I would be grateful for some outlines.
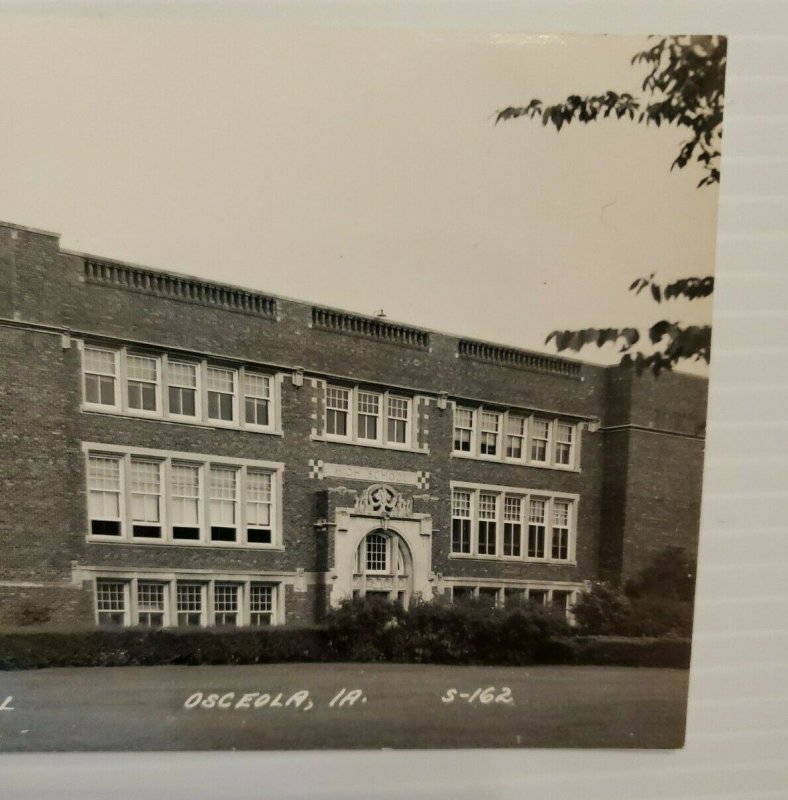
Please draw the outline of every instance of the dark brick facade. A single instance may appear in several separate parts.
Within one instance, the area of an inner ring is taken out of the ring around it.
[[[352,510],[380,470],[408,476],[396,486],[412,512],[390,518],[392,528],[409,526],[420,547],[429,538],[431,592],[437,597],[456,584],[515,586],[527,584],[576,587],[601,576],[619,582],[643,567],[658,549],[671,545],[696,547],[699,519],[706,392],[705,380],[678,374],[638,377],[627,371],[490,346],[222,286],[60,251],[56,235],[0,224],[0,481],[0,623],[13,623],[36,613],[36,605],[52,606],[54,621],[92,623],[94,576],[129,572],[271,576],[281,585],[282,623],[319,619],[332,597],[338,513]],[[282,463],[282,548],[259,549],[90,540],[84,443]],[[280,374],[281,432],[271,434],[84,410],[80,348],[83,342],[119,347],[128,345],[240,365],[261,366]],[[577,495],[576,556],[570,563],[549,563],[454,557],[451,553],[451,481]],[[527,410],[576,422],[580,439],[579,469],[565,470],[452,456],[454,400],[494,408]],[[413,398],[414,448],[403,450],[324,440],[326,379],[399,392]],[[341,465],[373,478],[333,477],[319,465]]]

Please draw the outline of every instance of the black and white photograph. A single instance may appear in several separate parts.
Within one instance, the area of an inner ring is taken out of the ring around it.
[[[713,27],[694,35],[583,35],[316,26],[216,13],[190,16],[5,14],[0,35],[0,92],[4,107],[0,169],[0,753],[55,751],[230,751],[509,748],[679,749],[684,747],[703,484],[727,42]]]

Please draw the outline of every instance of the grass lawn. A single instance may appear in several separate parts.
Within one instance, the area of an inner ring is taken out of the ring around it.
[[[227,666],[176,666],[51,669],[0,673],[0,751],[73,750],[183,750],[472,747],[680,747],[683,743],[688,671],[668,669],[578,666],[469,667],[387,664],[290,664]],[[347,691],[331,707],[330,702],[343,688]],[[491,686],[495,691],[474,694]]]

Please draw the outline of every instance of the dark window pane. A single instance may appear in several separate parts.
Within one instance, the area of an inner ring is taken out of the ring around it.
[[[141,390],[142,410],[155,411],[156,409],[156,395],[155,386],[151,384],[143,384]]]
[[[121,525],[120,521],[96,520],[91,520],[91,532],[93,535],[116,536],[121,536]]]
[[[247,539],[249,543],[263,543],[270,544],[272,540],[271,531],[267,529],[259,529],[249,528],[247,531]]]
[[[143,525],[135,524],[133,527],[133,536],[141,538],[161,538],[161,530],[160,526],[152,525]]]
[[[211,529],[211,539],[214,541],[236,541],[236,529],[234,528],[217,526],[213,526]]]
[[[199,540],[199,528],[182,526],[175,526],[172,531],[173,539],[188,540]]]

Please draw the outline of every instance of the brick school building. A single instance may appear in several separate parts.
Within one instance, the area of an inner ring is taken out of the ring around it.
[[[587,581],[603,578],[621,583],[668,546],[697,548],[707,387],[705,379],[677,373],[652,376],[479,341],[60,249],[58,235],[10,224],[0,226],[0,625],[24,622],[166,626],[261,625],[314,621],[345,597],[382,597],[408,604],[415,597],[453,602],[473,596],[495,605],[524,600],[567,610]]]

